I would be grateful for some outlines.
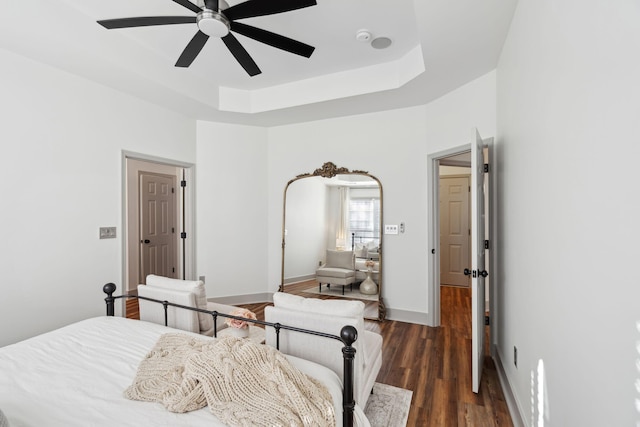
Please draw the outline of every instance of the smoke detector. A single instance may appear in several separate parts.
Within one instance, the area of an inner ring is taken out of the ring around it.
[[[360,42],[369,42],[372,36],[370,32],[366,30],[358,30],[356,34],[356,40]]]

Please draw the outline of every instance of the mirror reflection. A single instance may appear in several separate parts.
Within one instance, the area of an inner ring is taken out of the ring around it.
[[[338,168],[332,163],[325,163],[323,167],[311,173],[299,175],[288,182],[284,194],[283,234],[282,239],[282,279],[280,291],[293,292],[306,297],[359,299],[365,303],[365,318],[384,320],[385,312],[381,295],[382,285],[382,188],[379,180],[365,171],[350,171],[345,168]]]

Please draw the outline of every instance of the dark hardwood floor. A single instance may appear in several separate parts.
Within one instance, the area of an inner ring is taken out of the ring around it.
[[[480,393],[474,394],[471,390],[471,300],[470,289],[444,286],[441,290],[441,327],[436,328],[408,323],[388,320],[383,322],[366,321],[366,329],[380,333],[383,337],[383,361],[381,370],[377,378],[378,382],[412,390],[413,396],[407,426],[472,427],[513,426],[499,382],[495,366],[491,358],[487,356],[484,363]],[[270,303],[241,305],[255,312],[259,319],[264,319],[264,307]],[[296,285],[287,285],[287,292],[309,296],[301,291],[309,287],[309,282]],[[131,317],[136,317],[137,308],[132,307]]]
[[[490,357],[485,358],[480,392],[476,395],[471,390],[471,300],[469,288],[441,287],[441,327],[436,328],[397,321],[366,321],[366,329],[381,333],[383,337],[383,361],[381,370],[377,378],[378,382],[408,389],[413,391],[412,403],[407,426],[470,427],[513,426],[499,382],[494,363]],[[301,290],[309,288],[309,281],[298,285],[288,285],[286,291],[308,297]],[[269,304],[251,304],[242,306],[255,312],[259,319],[263,319],[264,307]]]

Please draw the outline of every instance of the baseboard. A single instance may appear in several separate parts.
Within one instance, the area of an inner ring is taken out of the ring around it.
[[[495,356],[494,360],[499,380],[514,427],[527,427],[520,412],[518,404],[509,382],[501,359],[499,350],[496,347],[494,352]]]
[[[401,310],[397,309],[387,308],[386,311],[386,319],[391,320],[430,326],[428,314],[424,313],[405,310]]]
[[[286,285],[298,283],[315,279],[316,275],[314,274],[310,274],[312,275],[307,275],[295,277],[287,278],[284,279],[284,284]]]

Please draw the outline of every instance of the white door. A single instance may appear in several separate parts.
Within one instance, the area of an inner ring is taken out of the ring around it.
[[[177,257],[175,205],[176,201],[175,189],[176,183],[175,177],[143,172],[140,176],[140,260],[141,264],[140,273],[140,283],[145,283],[145,279],[148,274],[153,274],[168,277],[175,278],[177,270]]]
[[[464,269],[470,266],[470,247],[469,204],[470,186],[468,177],[454,177],[440,176],[440,203],[440,284],[469,287],[470,283],[470,277],[464,274]]]
[[[485,237],[485,220],[484,216],[485,184],[483,141],[476,129],[475,132],[475,140],[471,145],[471,221],[472,233],[471,250],[472,330],[472,391],[478,394],[484,359],[484,343],[485,291],[485,249],[484,245]]]

